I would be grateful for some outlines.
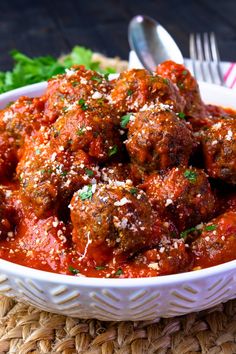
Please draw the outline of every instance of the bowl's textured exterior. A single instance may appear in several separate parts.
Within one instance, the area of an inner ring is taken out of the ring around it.
[[[193,272],[159,277],[132,279],[109,279],[89,278],[63,275],[45,272],[17,265],[0,259],[0,293],[20,300],[24,300],[40,309],[81,318],[97,318],[103,320],[155,320],[160,317],[171,317],[205,309],[220,303],[236,297],[236,261],[229,262],[219,266]],[[207,84],[200,84],[203,99],[207,102],[236,108],[235,93],[228,89]],[[40,83],[12,91],[0,96],[0,108],[4,107],[9,102],[22,95],[37,96],[43,93],[46,87],[46,83]]]
[[[220,303],[236,297],[236,261],[230,262],[222,266],[213,267],[206,270],[153,278],[127,279],[105,279],[83,278],[73,276],[59,275],[40,271],[20,266],[1,260],[0,265],[0,293],[25,301],[41,309],[80,318],[97,318],[103,320],[155,320],[160,317],[171,317],[205,309]]]

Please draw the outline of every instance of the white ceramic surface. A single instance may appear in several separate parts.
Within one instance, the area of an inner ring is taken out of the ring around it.
[[[44,310],[82,318],[97,318],[103,320],[155,320],[160,317],[170,317],[208,308],[236,297],[236,261],[229,262],[222,265],[198,271],[160,277],[133,279],[111,279],[83,278],[50,273],[24,267],[0,259],[0,293],[25,301]],[[236,100],[235,93],[228,89],[207,84],[201,82],[200,87],[205,102],[218,104],[236,109]],[[21,95],[38,96],[42,94],[46,87],[46,83],[39,83],[0,95],[0,108],[4,107],[7,103],[14,100]]]

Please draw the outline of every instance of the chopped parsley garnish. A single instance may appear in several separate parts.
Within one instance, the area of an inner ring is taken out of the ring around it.
[[[131,188],[130,191],[131,194],[133,195],[137,194],[138,190],[137,188]]]
[[[67,171],[63,171],[61,174],[61,176],[65,176],[69,173]]]
[[[205,228],[206,231],[211,231],[216,230],[217,226],[218,225],[211,224],[213,225],[207,225]]]
[[[69,266],[68,269],[71,273],[75,275],[79,273],[80,273],[80,271],[72,266]]]
[[[120,268],[115,272],[115,276],[119,276],[123,274],[123,270]]]
[[[186,117],[185,113],[181,112],[177,113],[177,114],[180,119],[185,119]]]
[[[48,170],[44,169],[40,170],[41,175],[42,174],[46,173],[51,174],[53,171],[53,169],[49,169],[51,168],[47,169]]]
[[[185,240],[187,238],[188,234],[194,231],[196,231],[196,228],[194,227],[187,229],[184,231],[180,233],[180,237],[184,239]]]
[[[191,183],[195,183],[197,178],[197,173],[194,171],[190,170],[186,170],[184,173],[184,177],[186,177]]]
[[[62,110],[63,112],[67,112],[68,108],[69,107],[63,107]]]
[[[94,174],[95,173],[91,170],[87,168],[85,170],[86,175],[90,177],[92,177]]]
[[[79,136],[85,135],[84,134],[86,130],[86,127],[84,126],[83,126],[77,130],[76,134]]]
[[[169,82],[167,78],[163,78],[163,82],[166,84],[170,83]]]
[[[185,69],[182,73],[182,75],[187,75],[188,73],[187,69],[186,71]]]
[[[40,149],[36,149],[35,151],[36,155],[38,155],[42,152],[41,151]]]
[[[130,113],[127,114],[121,117],[121,122],[120,124],[122,128],[126,128],[126,127],[130,120],[130,118],[132,114]]]
[[[78,81],[74,81],[73,83],[72,81],[72,86],[75,87],[80,83]]]
[[[109,149],[108,156],[110,157],[114,155],[118,152],[118,148],[117,145],[115,145]]]
[[[177,86],[181,89],[184,89],[184,83],[182,82],[177,82]]]
[[[85,186],[81,191],[79,194],[80,199],[83,201],[89,199],[91,199],[93,194],[92,187],[91,185],[87,185],[89,186]]]
[[[104,270],[105,268],[105,266],[96,266],[95,269],[98,270]]]
[[[83,111],[87,110],[88,109],[88,105],[86,103],[84,99],[80,99],[78,102],[78,103]]]
[[[130,96],[133,94],[133,91],[130,89],[127,90],[127,95]]]
[[[93,76],[92,75],[91,80],[96,81],[99,83],[103,82],[102,81],[102,78],[97,76]]]

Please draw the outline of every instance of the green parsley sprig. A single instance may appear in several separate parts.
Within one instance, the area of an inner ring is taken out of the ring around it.
[[[188,169],[184,172],[184,177],[186,177],[191,183],[195,183],[197,179],[197,173],[195,171]]]
[[[121,120],[120,125],[123,129],[126,128],[126,127],[130,120],[130,118],[132,115],[132,113],[129,113],[121,117]]]
[[[187,229],[184,231],[180,233],[180,237],[184,239],[185,241],[186,239],[188,236],[188,234],[192,232],[198,230],[194,227]]]
[[[118,152],[118,148],[117,145],[113,145],[115,146],[109,148],[108,155],[110,157],[114,155]]]
[[[94,53],[89,49],[79,46],[75,46],[69,54],[60,59],[48,55],[32,58],[16,50],[12,50],[10,54],[14,62],[12,70],[4,72],[0,70],[0,93],[2,93],[21,87],[35,83],[45,81],[56,75],[64,73],[66,68],[69,68],[73,65],[84,65],[87,69],[94,70],[106,75],[115,72],[115,69],[107,67],[105,70],[101,68],[99,61],[94,61],[92,57]],[[73,85],[77,85],[76,81]]]
[[[217,229],[217,225],[213,224],[209,225],[208,224],[205,228],[206,231],[213,231]]]
[[[84,186],[82,190],[80,191],[79,196],[82,201],[83,201],[87,199],[91,199],[93,194],[92,185],[87,185],[89,186]]]
[[[68,268],[68,269],[71,273],[75,275],[79,273],[80,273],[80,271],[72,266],[70,264]]]

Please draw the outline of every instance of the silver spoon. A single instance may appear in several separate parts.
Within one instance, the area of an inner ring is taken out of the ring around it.
[[[144,67],[150,71],[154,71],[157,65],[166,60],[172,60],[178,63],[183,64],[184,60],[180,50],[175,42],[168,32],[157,21],[147,16],[139,15],[136,16],[130,21],[128,29],[128,38],[131,49],[135,52],[139,60]]]

